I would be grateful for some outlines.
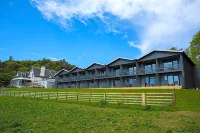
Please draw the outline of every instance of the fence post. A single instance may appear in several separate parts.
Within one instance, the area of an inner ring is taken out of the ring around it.
[[[106,102],[106,93],[104,93],[104,99]]]
[[[57,95],[56,100],[58,100],[58,92],[57,90]]]
[[[48,94],[48,98],[49,100],[50,91]]]
[[[146,106],[146,98],[145,93],[142,93],[142,106]]]
[[[78,100],[78,92],[77,94],[77,102]]]
[[[173,106],[176,107],[176,98],[175,87],[173,90],[173,94],[172,92],[173,96]]]
[[[41,92],[41,100],[42,98],[43,92]]]
[[[90,94],[89,92],[89,104],[90,102],[91,92]]]
[[[122,93],[122,103],[124,103],[124,93]]]
[[[66,96],[65,100],[67,100],[67,93],[66,91]]]

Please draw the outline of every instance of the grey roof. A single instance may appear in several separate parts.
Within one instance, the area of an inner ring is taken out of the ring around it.
[[[16,78],[17,77],[26,77],[27,78],[29,76],[30,72],[17,72]]]
[[[56,73],[56,71],[48,69],[45,69],[45,76],[41,76],[40,74],[41,72],[41,68],[36,67],[32,67],[33,71],[35,77],[41,77],[50,78],[54,78],[54,76]]]
[[[70,71],[63,69],[59,71],[53,76],[55,77],[59,74],[64,71],[67,73]]]

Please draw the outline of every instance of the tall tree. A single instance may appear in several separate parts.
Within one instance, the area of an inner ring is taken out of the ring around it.
[[[197,66],[200,66],[200,31],[198,31],[193,37],[192,42],[191,40],[189,48],[186,49],[186,53],[192,60]]]

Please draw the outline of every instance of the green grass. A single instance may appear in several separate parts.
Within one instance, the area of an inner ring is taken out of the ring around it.
[[[1,90],[16,91],[29,91],[44,92],[58,92],[56,91],[63,92],[172,92],[172,89],[123,89],[125,88],[119,89],[97,89],[89,88],[89,89],[87,88],[83,89],[82,87],[81,89],[75,88],[59,89],[55,89],[39,88],[3,88],[5,89],[0,89]]]
[[[200,112],[184,111],[169,111],[149,110],[143,106],[141,109],[135,109],[134,106],[131,108],[118,108],[117,105],[111,108],[97,103],[93,106],[89,106],[79,103],[77,104],[64,102],[53,100],[44,100],[23,98],[7,97],[0,96],[0,132],[17,132],[21,133],[26,132],[50,132],[55,133],[76,132],[153,132],[158,133],[162,132],[166,133],[177,132],[189,132],[198,133],[200,130]]]
[[[20,88],[22,89],[16,88],[3,88],[5,89],[0,89],[0,90],[19,91],[29,91],[46,92],[57,92],[55,91],[64,92],[127,92],[125,93],[132,92],[172,92],[172,90],[170,89],[72,89],[74,88],[68,89],[50,89],[32,88]],[[189,111],[200,111],[200,90],[191,90],[181,89],[177,89],[176,92],[177,106],[176,110]]]
[[[109,104],[103,105],[99,103],[75,102],[68,101],[50,100],[33,99],[29,98],[24,98],[8,97],[0,96],[0,132],[21,132],[53,132],[51,133],[60,132],[159,132],[169,133],[176,132],[187,132],[198,133],[200,130],[200,90],[181,90],[176,90],[177,106],[176,108],[170,107],[147,107],[132,105],[113,104]],[[172,90],[132,90],[94,89],[18,89],[10,88],[6,90],[13,91],[54,91],[77,92],[172,92]]]

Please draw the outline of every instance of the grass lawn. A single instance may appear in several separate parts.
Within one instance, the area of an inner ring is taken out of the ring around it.
[[[112,104],[102,105],[98,103],[71,102],[67,101],[45,100],[24,98],[8,97],[0,96],[0,132],[53,132],[51,133],[60,132],[160,132],[168,133],[177,132],[187,132],[198,133],[200,130],[200,91],[194,90],[176,90],[177,102],[177,108],[169,107],[146,107],[131,105],[124,105]],[[97,90],[93,89],[16,89],[23,91],[27,90],[32,91],[58,91],[81,92],[170,92],[173,90],[116,90],[108,89],[110,90],[100,89]],[[10,91],[17,90],[11,87]]]
[[[132,108],[132,109],[113,108],[105,107],[102,104],[96,107],[92,106],[88,106],[79,104],[67,103],[51,100],[42,100],[22,98],[6,97],[1,96],[0,99],[0,132],[53,132],[51,133],[60,132],[124,132],[165,132],[169,133],[174,132],[189,132],[198,133],[200,130],[200,112],[184,111],[162,111],[154,110],[136,109]]]

